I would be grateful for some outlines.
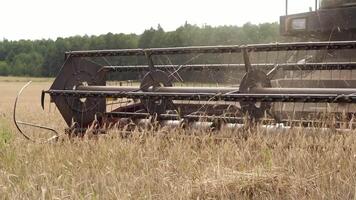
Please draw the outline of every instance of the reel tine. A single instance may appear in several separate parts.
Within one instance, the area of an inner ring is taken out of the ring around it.
[[[277,73],[280,68],[278,64],[276,64],[274,68],[270,70],[267,74],[267,76],[270,80],[273,79],[273,78]]]

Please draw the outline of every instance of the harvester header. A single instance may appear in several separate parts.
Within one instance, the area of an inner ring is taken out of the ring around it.
[[[180,127],[201,126],[217,129],[228,126],[232,127],[243,124],[246,120],[262,123],[291,125],[297,123],[304,126],[312,124],[316,118],[332,116],[339,121],[343,118],[351,119],[354,111],[353,105],[356,101],[356,80],[353,74],[356,64],[352,59],[328,62],[327,59],[320,60],[317,55],[329,55],[337,51],[353,51],[356,47],[356,41],[341,41],[337,42],[278,43],[249,45],[211,46],[135,49],[75,51],[65,52],[65,62],[50,89],[43,92],[42,106],[45,94],[49,94],[72,132],[82,133],[94,124],[99,131],[112,127],[123,127],[129,124],[152,124],[154,120],[163,126],[167,125]]]

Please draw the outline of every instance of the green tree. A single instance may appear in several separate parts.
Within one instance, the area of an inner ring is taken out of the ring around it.
[[[9,68],[8,64],[4,61],[0,61],[0,76],[8,76],[6,75],[10,74]]]
[[[32,41],[28,40],[10,41],[5,39],[0,42],[0,75],[35,76],[56,76],[64,61],[64,52],[72,50],[114,49],[162,47],[184,46],[209,45],[243,44],[254,43],[261,43],[272,42],[280,40],[279,33],[279,25],[276,23],[267,23],[256,25],[249,23],[242,26],[219,26],[215,27],[207,25],[199,26],[187,22],[173,31],[166,31],[159,25],[155,28],[151,28],[144,31],[141,35],[131,34],[119,34],[109,33],[97,36],[76,36],[65,38],[58,38],[55,40],[36,40]],[[126,57],[120,58],[105,58],[106,60],[118,64],[125,65],[136,64],[146,64],[146,60],[142,58]],[[195,62],[216,62],[216,58],[204,56]],[[177,63],[184,62],[185,56],[176,56],[172,61]]]
[[[14,58],[14,62],[12,66],[12,71],[13,75],[22,76],[41,76],[42,74],[42,65],[44,60],[41,54],[40,54],[36,52],[32,52],[28,53],[21,53],[15,56]]]

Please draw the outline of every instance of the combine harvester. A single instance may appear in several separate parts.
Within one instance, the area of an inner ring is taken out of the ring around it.
[[[132,124],[146,127],[154,125],[187,128],[194,127],[218,130],[224,127],[234,129],[251,123],[263,126],[289,127],[293,126],[335,128],[352,128],[356,102],[356,65],[354,53],[356,48],[356,41],[330,41],[325,42],[305,42],[220,46],[178,47],[166,48],[77,51],[66,52],[64,64],[50,89],[42,92],[42,107],[44,107],[45,96],[49,95],[69,127],[67,132],[73,134],[84,134],[89,127],[97,133],[105,132],[109,128],[132,128]],[[326,23],[317,24],[311,16],[327,16],[329,12],[334,13],[335,9],[356,9],[356,7],[339,7],[335,8],[321,8],[312,12],[281,17],[281,30],[284,35],[305,36],[309,34],[319,38],[330,30],[323,27]],[[353,27],[337,27],[340,33],[354,31]],[[32,124],[20,122],[26,125]]]

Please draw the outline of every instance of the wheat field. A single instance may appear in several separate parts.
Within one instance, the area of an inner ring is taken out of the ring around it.
[[[106,135],[93,138],[89,137],[69,139],[63,135],[58,143],[42,144],[29,142],[18,134],[11,121],[13,104],[17,92],[25,83],[26,79],[2,78],[0,82],[0,199],[356,199],[356,132],[351,131],[347,132],[312,130],[307,131],[298,129],[276,132],[268,132],[256,129],[230,131],[226,130],[218,133],[201,130],[194,131],[163,129],[155,132],[148,131],[133,133],[124,139],[119,131],[111,131]],[[51,80],[41,79],[35,81],[21,96],[18,109],[18,119],[49,126],[62,132],[66,125],[53,105],[46,104],[45,112],[40,107],[40,90],[49,88]],[[42,135],[39,130],[24,127],[25,133]]]

